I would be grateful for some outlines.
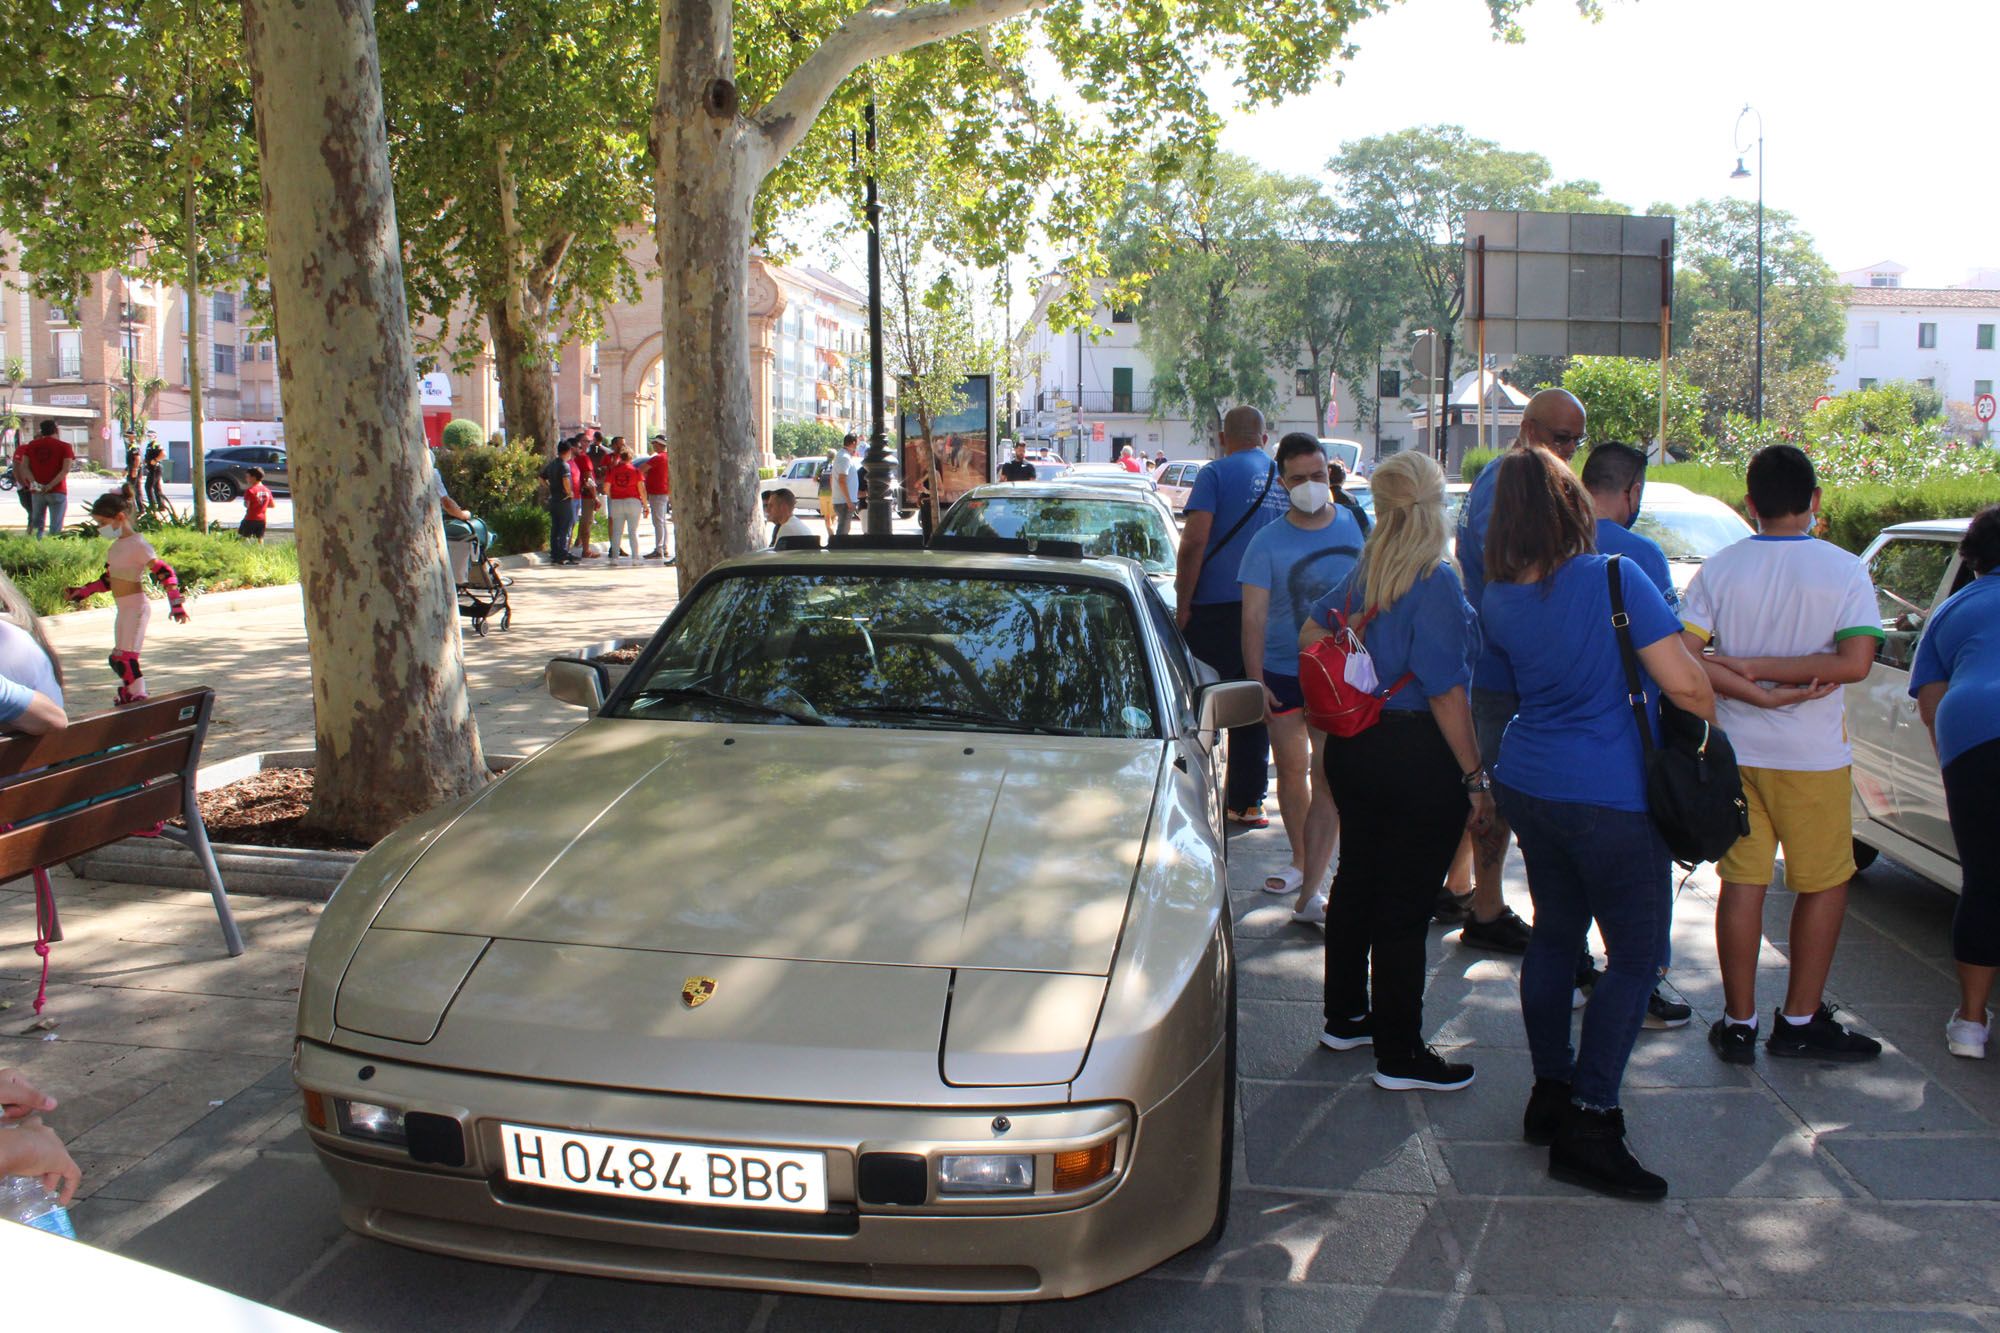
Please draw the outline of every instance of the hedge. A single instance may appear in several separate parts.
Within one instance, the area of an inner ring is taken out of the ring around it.
[[[459,450],[483,446],[486,437],[477,422],[456,417],[445,425],[442,432],[441,447],[447,450]]]
[[[491,524],[493,513],[506,508],[534,505],[537,498],[540,470],[548,461],[541,454],[515,446],[499,447],[480,445],[469,448],[437,451],[436,463],[455,502]]]
[[[260,546],[228,533],[200,533],[184,530],[164,530],[147,535],[159,555],[175,568],[184,591],[192,596],[233,589],[291,584],[299,581],[297,550],[291,542],[275,542]],[[95,594],[78,609],[62,596],[63,588],[93,582],[103,573],[108,543],[99,538],[69,535],[39,540],[22,535],[0,535],[0,566],[26,594],[40,615],[113,605],[110,593]],[[148,595],[159,598],[165,595],[148,579]]]
[[[2000,475],[1942,477],[1904,484],[1854,483],[1822,487],[1822,536],[1844,548],[1859,554],[1883,528],[1903,522],[1970,517],[1983,507],[2000,502]],[[1725,502],[1747,518],[1743,471],[1726,465],[1676,464],[1649,470],[1649,480],[1675,483]]]

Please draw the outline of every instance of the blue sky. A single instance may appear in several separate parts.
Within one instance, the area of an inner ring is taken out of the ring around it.
[[[1745,101],[1764,115],[1767,205],[1793,211],[1837,270],[1893,258],[1911,268],[1905,285],[1944,285],[1978,266],[2000,267],[2000,238],[1994,225],[2000,173],[1992,148],[2000,110],[2000,0],[1905,0],[1897,6],[1862,0],[1605,0],[1602,22],[1585,21],[1567,0],[1538,0],[1525,14],[1526,43],[1509,47],[1490,38],[1484,0],[1409,0],[1354,29],[1358,52],[1343,78],[1272,110],[1231,114],[1223,144],[1276,170],[1316,174],[1342,141],[1422,123],[1455,123],[1508,148],[1541,151],[1560,178],[1596,179],[1608,195],[1636,207],[1732,194],[1754,197],[1755,182],[1728,179],[1737,158],[1731,131]]]

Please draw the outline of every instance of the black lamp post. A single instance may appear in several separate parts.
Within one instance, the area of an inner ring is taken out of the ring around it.
[[[866,144],[869,160],[866,176],[866,202],[870,358],[871,432],[864,463],[868,492],[864,531],[871,536],[888,536],[892,531],[891,489],[892,467],[887,448],[883,335],[880,210],[873,164],[877,142],[875,106],[871,100],[865,107]]]
[[[1764,326],[1763,301],[1765,281],[1764,272],[1764,233],[1763,204],[1764,192],[1763,127],[1760,113],[1747,103],[1738,117],[1734,138],[1739,157],[1730,179],[1747,179],[1752,173],[1746,168],[1743,156],[1749,147],[1742,138],[1744,117],[1756,117],[1755,149],[1758,163],[1755,174],[1757,182],[1756,288],[1755,299],[1756,337],[1754,398],[1754,418],[1759,425],[1763,419],[1763,396]]]

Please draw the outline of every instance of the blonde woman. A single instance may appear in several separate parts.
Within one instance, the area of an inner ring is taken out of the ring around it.
[[[30,601],[9,578],[0,573],[0,730],[40,735],[65,727],[62,669],[59,656],[48,641]]]
[[[1444,558],[1447,540],[1445,479],[1437,464],[1422,454],[1403,453],[1384,461],[1372,475],[1376,522],[1353,571],[1316,605],[1299,638],[1306,647],[1340,623],[1369,617],[1361,633],[1387,698],[1378,723],[1351,737],[1327,736],[1325,776],[1342,817],[1343,841],[1327,914],[1324,1046],[1338,1051],[1373,1045],[1378,1086],[1390,1090],[1458,1090],[1473,1082],[1473,1067],[1444,1058],[1423,1039],[1422,1006],[1430,909],[1465,831],[1484,832],[1494,816],[1490,782],[1480,763],[1467,693],[1480,636],[1456,572]]]

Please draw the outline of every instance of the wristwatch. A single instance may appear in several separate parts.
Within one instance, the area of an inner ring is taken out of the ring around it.
[[[1490,776],[1482,769],[1476,769],[1462,776],[1462,784],[1469,793],[1490,792],[1492,786]]]

